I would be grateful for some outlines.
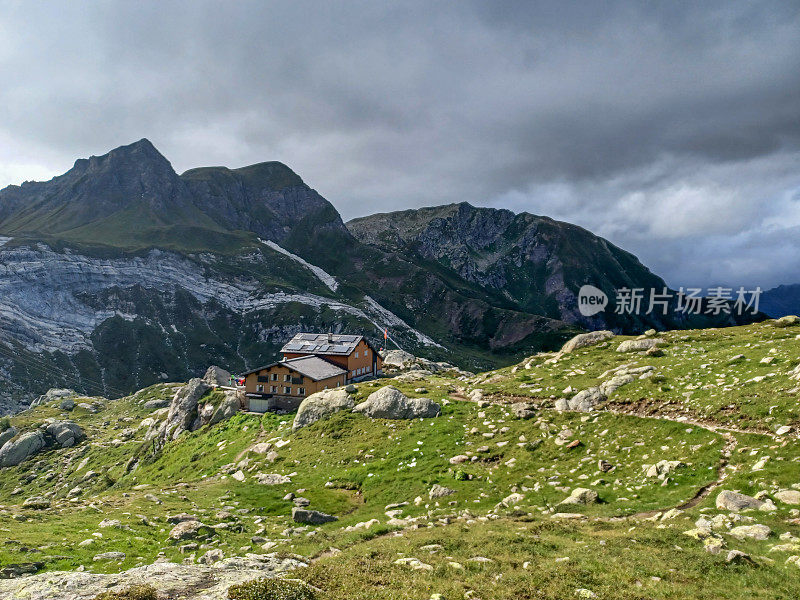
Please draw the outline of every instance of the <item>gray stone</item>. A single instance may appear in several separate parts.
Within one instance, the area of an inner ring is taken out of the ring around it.
[[[617,374],[609,380],[604,382],[599,386],[600,394],[607,397],[616,392],[619,388],[634,382],[634,376],[627,374]]]
[[[763,501],[747,495],[727,490],[723,490],[718,495],[716,501],[716,508],[736,512],[749,509],[753,509],[766,511],[771,510],[775,510],[774,504],[769,500]]]
[[[307,524],[318,525],[338,520],[338,517],[314,510],[310,510],[297,507],[292,508],[292,518],[295,522]]]
[[[584,488],[575,488],[567,498],[560,503],[563,505],[586,505],[598,502],[598,493],[592,490]]]
[[[329,389],[312,394],[303,400],[298,409],[297,415],[294,420],[292,430],[296,431],[317,421],[329,417],[337,412],[353,408],[354,404],[352,397],[346,389]]]
[[[520,402],[512,404],[512,412],[517,418],[522,419],[528,419],[532,418],[536,416],[536,409],[534,404],[530,402]]]
[[[175,439],[185,431],[193,431],[199,427],[201,423],[198,411],[198,400],[212,388],[208,383],[196,377],[177,390],[170,405],[167,418],[163,423],[159,431],[159,438],[164,442]]]
[[[170,401],[166,399],[154,399],[144,402],[143,406],[146,410],[153,411],[168,407],[170,405]]]
[[[169,537],[173,540],[186,540],[195,539],[201,537],[207,537],[213,534],[213,529],[212,529],[198,520],[188,520],[179,522],[170,532]]]
[[[22,434],[15,440],[7,442],[0,450],[0,468],[18,465],[28,458],[35,455],[45,448],[46,444],[44,434],[40,431],[33,431]]]
[[[92,561],[121,561],[126,558],[126,554],[122,552],[109,551],[111,552],[105,552],[94,556]]]
[[[794,490],[782,490],[774,494],[774,497],[781,502],[787,504],[800,504],[800,491]]]
[[[429,491],[428,495],[431,500],[436,499],[448,496],[457,493],[452,489],[438,484],[434,484]]]
[[[76,423],[72,421],[56,421],[47,425],[46,430],[47,434],[53,437],[57,444],[63,448],[68,448],[85,439],[86,437],[81,427]]]
[[[441,410],[439,405],[426,398],[408,398],[399,390],[392,386],[386,386],[369,395],[366,401],[356,406],[352,411],[361,413],[371,418],[398,419],[430,418],[438,416]]]
[[[621,353],[634,352],[640,352],[649,350],[664,342],[664,340],[660,338],[648,338],[642,339],[628,340],[623,342],[618,346],[617,351]]]
[[[562,354],[570,353],[581,348],[601,343],[614,337],[615,333],[605,330],[600,331],[594,331],[577,335],[565,343],[560,352]]]
[[[793,315],[787,315],[777,319],[773,323],[775,327],[785,327],[796,326],[800,325],[800,317]]]
[[[2,448],[6,443],[17,435],[18,431],[16,427],[11,426],[6,429],[0,433],[0,448]]]
[[[39,496],[34,496],[25,500],[22,506],[25,508],[36,510],[43,510],[47,509],[51,507],[51,502],[49,499]]]
[[[570,399],[561,399],[557,400],[555,406],[556,410],[563,411],[568,410],[586,412],[593,410],[596,405],[608,399],[602,392],[599,387],[593,387],[579,392]]]
[[[210,366],[207,370],[202,379],[208,384],[212,386],[231,386],[231,373],[217,366]]]
[[[751,525],[743,525],[732,528],[729,533],[734,537],[740,540],[748,539],[754,539],[760,541],[766,540],[771,534],[771,530],[768,526],[759,524],[755,524]]]
[[[225,398],[214,411],[210,419],[209,424],[212,425],[221,422],[230,418],[239,412],[241,403],[237,392],[232,390],[227,390],[225,393]]]

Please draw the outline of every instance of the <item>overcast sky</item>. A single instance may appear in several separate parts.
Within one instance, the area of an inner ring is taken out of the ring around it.
[[[540,214],[580,224],[634,253],[672,286],[759,285],[800,282],[800,2],[781,2],[629,2],[402,2],[157,2],[0,2],[0,187],[28,179],[47,179],[70,168],[74,161],[147,136],[179,171],[206,165],[240,166],[272,159],[286,163],[339,209],[345,219],[370,213],[461,201]]]

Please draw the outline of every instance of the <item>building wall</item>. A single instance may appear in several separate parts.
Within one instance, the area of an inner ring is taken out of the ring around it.
[[[321,390],[340,386],[345,384],[345,376],[341,375],[323,380],[315,381],[296,372],[282,365],[278,365],[247,375],[245,381],[245,391],[249,394],[263,393],[302,398]],[[285,382],[286,374],[291,378],[302,378],[302,383]],[[259,377],[266,377],[268,381],[260,381]],[[273,374],[277,376],[277,380],[272,379]],[[260,391],[258,386],[264,386]],[[273,386],[278,389],[273,391]],[[289,388],[288,392],[283,388]]]
[[[376,375],[376,371],[381,371],[383,362],[379,354],[370,348],[364,340],[361,340],[351,354],[347,356],[337,355],[318,354],[316,355],[347,370],[347,380]],[[284,353],[284,358],[287,359],[295,358],[308,355],[303,353]],[[373,372],[373,358],[377,360],[375,368]]]

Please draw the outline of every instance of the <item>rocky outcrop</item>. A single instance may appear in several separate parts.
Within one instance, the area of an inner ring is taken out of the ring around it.
[[[396,419],[429,418],[439,416],[441,409],[438,404],[426,398],[409,398],[396,388],[392,386],[386,386],[369,395],[365,402],[353,407],[353,412],[361,413],[371,418]]]
[[[82,429],[77,423],[70,421],[56,421],[46,425],[46,433],[54,438],[57,444],[63,448],[68,448],[84,440],[86,437]]]
[[[353,397],[345,389],[337,388],[338,389],[325,390],[313,394],[304,399],[300,405],[293,423],[293,431],[300,429],[322,419],[327,418],[333,414],[342,410],[352,409],[354,405]]]
[[[17,428],[13,426],[9,426],[8,428],[0,432],[0,448],[4,447],[4,444],[13,438],[18,434]]]
[[[215,408],[208,422],[210,426],[228,419],[238,413],[240,409],[241,403],[238,392],[234,390],[227,390],[224,398],[220,405]]]
[[[212,388],[208,383],[199,378],[195,378],[177,390],[170,405],[167,418],[163,423],[159,432],[159,437],[162,442],[177,439],[179,435],[185,431],[192,431],[200,427],[200,419],[198,411],[198,400]]]
[[[63,421],[49,420],[40,429],[26,432],[15,438],[9,438],[0,448],[0,468],[14,466],[19,464],[48,448],[68,448],[86,439],[86,435],[78,424],[71,421]],[[4,432],[6,436],[11,432],[16,433],[15,427]]]
[[[613,338],[615,334],[611,331],[605,330],[599,330],[577,335],[564,344],[560,351],[561,354],[566,354],[585,347],[598,344]]]
[[[73,400],[79,395],[74,390],[68,389],[52,388],[38,398],[31,402],[31,407],[33,407],[48,403],[55,400],[59,400],[63,401],[68,400]]]
[[[568,497],[561,502],[561,504],[570,505],[586,505],[598,502],[598,494],[593,490],[585,488],[574,488]]]
[[[292,518],[295,522],[313,525],[319,525],[338,520],[338,517],[314,510],[310,510],[297,507],[292,508]]]
[[[17,579],[0,580],[0,598],[24,598],[28,600],[93,600],[102,593],[110,591],[120,591],[135,585],[152,585],[163,597],[176,598],[184,596],[187,590],[192,590],[192,600],[226,600],[229,586],[264,577],[274,577],[280,573],[307,565],[295,558],[282,558],[275,554],[262,555],[248,554],[246,556],[223,559],[211,565],[197,565],[160,562],[114,574],[100,574],[88,572],[49,572]]]
[[[647,338],[643,339],[627,340],[618,345],[617,352],[621,353],[636,352],[642,352],[647,351],[659,345],[664,343],[664,340],[660,338]]]
[[[207,370],[202,379],[208,384],[215,387],[220,386],[231,386],[231,373],[217,366],[210,366]]]

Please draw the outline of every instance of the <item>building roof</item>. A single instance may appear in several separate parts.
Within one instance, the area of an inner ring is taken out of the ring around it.
[[[245,376],[249,375],[277,366],[283,366],[315,381],[323,380],[338,376],[346,373],[346,371],[336,365],[316,356],[304,356],[280,361],[246,372]]]
[[[280,353],[326,354],[329,355],[339,355],[348,356],[353,352],[358,344],[364,337],[360,335],[346,335],[322,333],[299,333],[293,337],[290,341],[281,348]]]

